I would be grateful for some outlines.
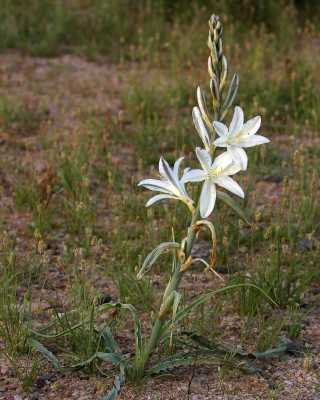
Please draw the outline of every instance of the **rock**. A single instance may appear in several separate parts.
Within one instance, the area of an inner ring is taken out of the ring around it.
[[[299,241],[297,245],[300,252],[303,252],[313,250],[314,246],[314,242],[312,240],[308,239],[303,239]]]

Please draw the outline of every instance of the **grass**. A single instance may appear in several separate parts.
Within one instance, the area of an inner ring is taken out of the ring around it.
[[[12,100],[8,98],[1,98],[0,105],[0,126],[3,132],[19,136],[27,136],[39,133],[41,127],[41,123],[47,120],[47,109],[39,107],[31,101],[27,99],[19,99],[18,102]]]
[[[194,163],[193,146],[199,142],[192,126],[191,109],[195,102],[195,81],[208,90],[205,66],[207,54],[204,45],[207,31],[205,23],[212,5],[210,1],[189,2],[143,1],[130,8],[127,1],[71,1],[67,5],[54,1],[31,1],[27,10],[17,0],[6,1],[0,11],[0,46],[3,51],[15,48],[32,55],[53,56],[66,52],[84,55],[96,60],[102,55],[115,62],[124,81],[119,94],[121,113],[114,112],[107,123],[103,114],[79,113],[83,129],[64,137],[61,144],[52,139],[42,153],[27,147],[23,149],[6,144],[1,165],[5,178],[0,191],[14,201],[2,211],[7,228],[13,230],[17,246],[4,235],[0,269],[0,339],[6,355],[25,389],[31,388],[41,371],[40,357],[28,345],[31,328],[53,336],[44,342],[47,349],[68,364],[84,363],[85,371],[101,376],[109,371],[101,361],[85,363],[97,351],[108,352],[108,328],[117,336],[121,328],[126,332],[121,341],[127,351],[131,351],[131,324],[116,311],[100,315],[99,298],[131,303],[140,311],[145,330],[149,329],[147,318],[157,309],[162,286],[170,272],[169,257],[163,257],[155,267],[153,275],[137,281],[135,273],[147,253],[163,240],[173,236],[182,239],[187,216],[184,208],[171,203],[148,210],[143,207],[148,195],[135,186],[142,176],[154,176],[159,155],[163,154],[169,162],[183,154]],[[259,113],[263,119],[263,134],[273,139],[269,147],[250,151],[251,175],[239,179],[248,196],[242,204],[251,223],[249,227],[226,207],[220,206],[213,217],[218,237],[217,269],[229,283],[249,282],[263,289],[280,307],[273,308],[258,291],[249,287],[219,298],[183,321],[176,332],[178,340],[182,330],[193,331],[212,340],[231,339],[221,329],[224,313],[238,321],[239,330],[231,345],[262,352],[276,346],[283,336],[294,340],[303,333],[304,319],[308,312],[304,307],[319,282],[317,263],[319,252],[319,153],[318,148],[320,107],[318,78],[319,58],[310,44],[317,33],[310,20],[291,4],[282,12],[283,2],[269,1],[264,7],[251,5],[242,14],[232,1],[216,2],[217,12],[227,16],[226,51],[234,70],[240,73],[239,103],[246,111],[246,118]],[[48,117],[46,109],[25,100],[5,96],[0,101],[1,131],[20,139],[53,134],[41,125]],[[217,282],[193,269],[183,290],[183,302],[187,302],[198,288],[206,289]],[[30,305],[41,297],[41,288],[50,294],[50,310],[30,311]],[[39,157],[47,159],[49,167],[40,178],[34,170],[32,158]],[[26,353],[31,362],[24,370],[22,360]],[[18,155],[24,161],[23,167],[14,167]],[[12,214],[24,221],[18,230]],[[56,327],[50,326],[51,320],[57,321]],[[88,33],[84,33],[82,26],[88,26]],[[168,352],[168,341],[162,347]]]

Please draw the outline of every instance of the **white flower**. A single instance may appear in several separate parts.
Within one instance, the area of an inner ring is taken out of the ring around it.
[[[196,182],[205,181],[203,185],[200,197],[200,213],[202,218],[207,218],[213,211],[216,199],[216,184],[226,189],[242,198],[244,197],[244,192],[237,182],[232,179],[229,175],[233,175],[241,170],[240,166],[234,162],[230,153],[225,152],[216,157],[213,162],[209,153],[205,150],[197,147],[196,152],[197,157],[203,169],[196,169],[185,171],[184,175],[182,178],[183,182]]]
[[[261,117],[257,116],[244,123],[244,115],[241,107],[236,106],[234,112],[232,120],[228,129],[226,125],[214,120],[213,125],[219,137],[213,143],[218,147],[226,147],[228,152],[230,153],[234,161],[240,164],[242,171],[247,169],[248,158],[246,153],[243,149],[270,142],[266,137],[255,134],[259,130],[261,123]]]
[[[182,161],[183,157],[179,158],[175,163],[172,170],[169,165],[165,159],[161,156],[159,163],[159,171],[161,179],[146,179],[139,182],[138,186],[143,186],[148,189],[154,191],[161,193],[150,198],[146,204],[146,208],[154,204],[159,201],[167,199],[175,199],[179,200],[183,202],[193,211],[193,202],[191,198],[187,194],[183,180],[179,178],[179,168]],[[189,169],[184,170],[188,171]]]

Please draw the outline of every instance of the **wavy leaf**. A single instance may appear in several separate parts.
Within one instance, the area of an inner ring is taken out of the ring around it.
[[[102,339],[106,347],[112,351],[113,352],[117,352],[120,350],[118,344],[114,338],[111,330],[110,327],[107,326],[101,331],[100,336]]]
[[[83,368],[89,365],[94,361],[98,359],[105,362],[111,362],[114,366],[118,366],[123,360],[123,356],[122,355],[118,353],[114,353],[96,352],[90,357],[88,359],[78,363],[71,366],[72,369],[78,369]]]
[[[161,361],[149,369],[147,370],[147,374],[150,375],[158,374],[159,373],[168,371],[177,367],[184,366],[192,365],[197,360],[197,356],[202,355],[203,355],[203,352],[189,352],[191,353],[186,353],[175,355],[172,356],[166,359]]]
[[[112,389],[100,400],[116,400],[120,394],[120,392],[125,382],[125,368],[124,364],[121,363],[120,366],[120,374],[115,377],[113,386]]]
[[[28,341],[28,345],[33,349],[34,349],[43,355],[56,369],[60,369],[61,367],[60,363],[56,356],[43,345],[43,344],[36,340],[32,338],[29,338]]]
[[[180,248],[180,244],[176,242],[163,242],[150,252],[145,259],[141,268],[137,275],[137,278],[140,279],[148,272],[155,263],[159,257],[162,254],[171,250]]]

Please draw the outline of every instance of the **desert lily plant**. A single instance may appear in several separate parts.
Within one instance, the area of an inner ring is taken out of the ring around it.
[[[82,367],[97,360],[110,362],[121,371],[116,377],[112,389],[102,400],[111,400],[117,397],[127,377],[135,381],[147,375],[155,374],[177,366],[192,363],[196,357],[198,362],[202,359],[206,361],[216,353],[208,346],[195,354],[189,353],[174,354],[166,359],[151,365],[150,359],[161,343],[168,342],[172,349],[173,334],[181,320],[187,316],[197,307],[206,302],[215,295],[244,286],[254,286],[249,283],[245,284],[225,285],[214,291],[203,293],[189,304],[182,306],[182,296],[178,288],[184,276],[195,263],[202,263],[206,270],[213,272],[217,277],[222,278],[215,270],[216,254],[216,235],[215,228],[210,218],[215,209],[216,201],[222,201],[232,208],[243,218],[244,214],[230,193],[242,198],[246,195],[233,176],[247,168],[247,155],[243,149],[268,142],[263,136],[256,135],[260,127],[261,118],[257,116],[244,123],[243,110],[235,106],[229,128],[225,125],[224,121],[233,107],[239,84],[239,77],[235,73],[230,80],[228,74],[228,64],[223,52],[223,29],[219,18],[213,14],[209,21],[209,30],[208,45],[210,52],[208,62],[210,102],[206,100],[204,92],[198,87],[196,93],[198,105],[193,108],[192,113],[193,122],[204,147],[195,147],[195,154],[200,166],[195,169],[190,168],[180,169],[184,158],[179,158],[172,167],[162,156],[159,162],[159,177],[142,180],[138,185],[155,193],[147,202],[145,206],[150,207],[162,202],[173,201],[181,202],[187,207],[190,217],[190,224],[186,228],[186,236],[179,242],[174,239],[160,244],[148,254],[136,276],[140,279],[149,272],[164,252],[171,252],[173,257],[171,275],[168,283],[163,293],[160,307],[152,323],[152,328],[149,336],[143,339],[140,320],[134,307],[130,304],[110,303],[101,305],[99,310],[115,309],[130,312],[134,323],[135,349],[133,357],[123,354],[114,338],[110,326],[101,331],[99,348],[91,358],[75,366]],[[192,251],[194,243],[199,231],[204,229],[209,232],[212,244],[210,261],[194,257]],[[191,192],[200,194],[195,198],[191,197],[189,187],[196,184],[199,189]],[[106,351],[100,349],[102,342]],[[41,345],[37,344],[37,349],[42,349]],[[49,357],[48,351],[45,355]]]
[[[256,135],[261,123],[261,118],[257,116],[244,123],[244,114],[240,107],[235,107],[229,129],[223,122],[232,109],[239,85],[239,78],[236,73],[229,81],[227,60],[223,53],[223,28],[218,16],[213,15],[209,21],[209,30],[208,45],[210,52],[208,61],[209,83],[211,95],[211,102],[207,103],[204,92],[198,86],[196,95],[198,104],[192,111],[193,121],[204,148],[196,147],[195,152],[201,168],[196,169],[186,168],[182,171],[179,170],[184,157],[179,158],[172,168],[162,156],[159,162],[159,177],[142,180],[138,185],[156,193],[147,201],[146,206],[150,207],[160,202],[179,201],[188,207],[190,214],[190,224],[186,229],[186,237],[179,243],[174,240],[159,244],[146,258],[138,274],[139,280],[149,271],[162,254],[169,251],[173,253],[172,273],[163,294],[159,311],[154,321],[149,338],[142,340],[140,322],[133,308],[128,305],[121,305],[130,310],[134,318],[136,343],[135,358],[130,367],[120,362],[123,371],[118,377],[108,399],[113,398],[119,391],[126,374],[131,374],[131,378],[138,379],[148,374],[156,373],[174,366],[188,363],[188,356],[184,354],[180,356],[176,355],[151,367],[149,361],[152,354],[163,341],[167,340],[171,343],[174,326],[195,308],[219,292],[235,289],[236,285],[227,285],[213,292],[201,294],[189,305],[182,307],[179,286],[183,277],[195,262],[199,262],[218,276],[214,269],[216,257],[216,238],[215,227],[209,218],[214,211],[216,200],[221,200],[238,212],[243,217],[241,210],[233,198],[227,192],[231,193],[241,198],[245,196],[244,191],[232,176],[247,168],[247,155],[243,149],[268,142],[263,136]],[[193,258],[192,249],[196,237],[201,228],[209,231],[212,243],[210,262],[203,259]],[[193,199],[188,193],[187,188],[191,185],[202,185],[199,198]],[[209,349],[205,349],[208,355]]]

